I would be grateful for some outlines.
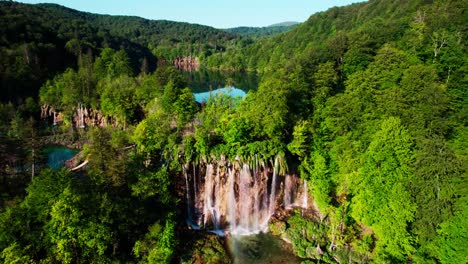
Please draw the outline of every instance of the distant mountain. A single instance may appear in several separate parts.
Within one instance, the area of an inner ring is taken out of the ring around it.
[[[239,27],[224,29],[227,32],[238,35],[250,37],[255,39],[256,38],[276,35],[291,30],[301,23],[295,22],[282,22],[263,27]]]
[[[282,22],[273,24],[268,26],[269,27],[288,27],[293,26],[301,23],[293,21],[285,21],[287,22]]]

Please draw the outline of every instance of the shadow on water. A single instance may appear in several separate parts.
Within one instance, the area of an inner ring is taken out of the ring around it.
[[[234,86],[240,88],[247,93],[250,90],[256,90],[258,86],[258,80],[257,76],[255,72],[237,72],[215,71],[211,71],[204,69],[199,69],[201,70],[191,72],[187,71],[181,71],[182,74],[186,79],[193,93],[210,92],[208,91],[230,86]]]
[[[278,238],[269,234],[260,233],[260,234],[249,236],[235,236],[227,238],[230,250],[235,264],[297,264],[301,263],[301,259],[293,254],[291,246],[286,244],[285,242]]]

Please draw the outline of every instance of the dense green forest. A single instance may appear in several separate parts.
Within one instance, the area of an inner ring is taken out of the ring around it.
[[[294,170],[307,182],[314,209],[305,214],[294,211],[287,218],[270,222],[270,232],[290,242],[295,254],[306,263],[468,263],[467,107],[468,67],[468,15],[466,3],[460,0],[372,0],[315,14],[305,22],[280,35],[252,39],[207,27],[166,21],[151,21],[138,18],[92,15],[53,5],[30,5],[0,1],[0,75],[1,81],[0,132],[0,260],[6,263],[232,263],[220,237],[186,229],[183,204],[182,169],[188,163],[199,164],[222,158],[266,161],[282,157],[282,169]],[[242,98],[214,97],[201,107],[196,103],[185,79],[167,60],[188,55],[201,57],[202,66],[213,69],[258,72],[260,80],[259,87]],[[74,171],[66,168],[56,171],[47,168],[41,148],[51,143],[80,147],[81,161],[87,162],[85,169]],[[81,128],[79,116],[84,111],[98,114]],[[55,119],[59,112],[60,122],[52,126],[51,111]],[[48,111],[41,120],[41,108]]]
[[[197,57],[201,60],[212,54],[223,51],[229,46],[244,45],[252,41],[229,33],[209,27],[178,22],[162,21],[153,21],[135,17],[119,17],[93,14],[81,12],[53,4],[28,5],[7,1],[0,1],[0,77],[2,85],[2,91],[0,99],[5,102],[18,100],[18,94],[23,100],[29,96],[37,96],[38,89],[46,80],[51,79],[57,74],[64,71],[68,68],[76,69],[82,57],[96,58],[104,48],[111,48],[115,50],[123,50],[127,53],[132,71],[132,75],[136,75],[141,71],[150,72],[154,71],[158,63],[162,65],[165,61],[172,62],[175,58],[189,56]]]
[[[265,27],[238,27],[225,29],[225,31],[238,35],[251,37],[255,39],[262,37],[271,36],[286,32],[292,29],[298,25],[300,23],[292,22],[283,22],[285,23],[280,23],[272,25]]]

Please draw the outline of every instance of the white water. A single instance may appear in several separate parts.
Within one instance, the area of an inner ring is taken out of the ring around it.
[[[276,198],[275,194],[276,192],[276,183],[278,164],[278,160],[279,159],[275,158],[273,170],[272,182],[270,194],[269,210],[269,214],[272,215],[274,212],[276,208],[276,202],[275,204]]]
[[[249,235],[267,231],[270,218],[276,211],[281,206],[287,209],[294,207],[307,207],[307,186],[305,181],[301,184],[299,177],[291,175],[279,175],[278,159],[271,163],[266,164],[255,161],[252,168],[247,164],[242,164],[238,159],[232,163],[228,162],[182,167],[185,179],[187,211],[187,222],[195,229],[203,228],[219,235],[227,232],[236,235]],[[188,177],[187,169],[191,167],[193,177]],[[277,187],[283,185],[284,189]]]
[[[185,179],[186,185],[186,194],[187,212],[188,216],[187,220],[190,222],[192,222],[191,216],[192,218],[192,214],[191,210],[192,206],[190,195],[190,188],[188,178],[187,171],[184,164],[183,166],[182,164],[182,168]]]
[[[303,180],[303,198],[302,196],[303,202],[302,207],[305,209],[309,208],[308,207],[308,192],[307,181],[305,180]]]

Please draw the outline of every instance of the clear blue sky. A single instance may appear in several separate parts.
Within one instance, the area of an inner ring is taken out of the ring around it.
[[[19,0],[19,2],[30,3],[55,3],[79,10],[84,11],[101,14],[122,15],[131,15],[138,16],[150,19],[161,19],[194,23],[212,26],[218,28],[226,28],[240,26],[267,26],[275,23],[287,21],[294,21],[303,22],[312,14],[317,12],[326,10],[331,7],[336,6],[341,6],[364,1],[362,0],[163,0],[135,0],[131,1],[117,0]]]

